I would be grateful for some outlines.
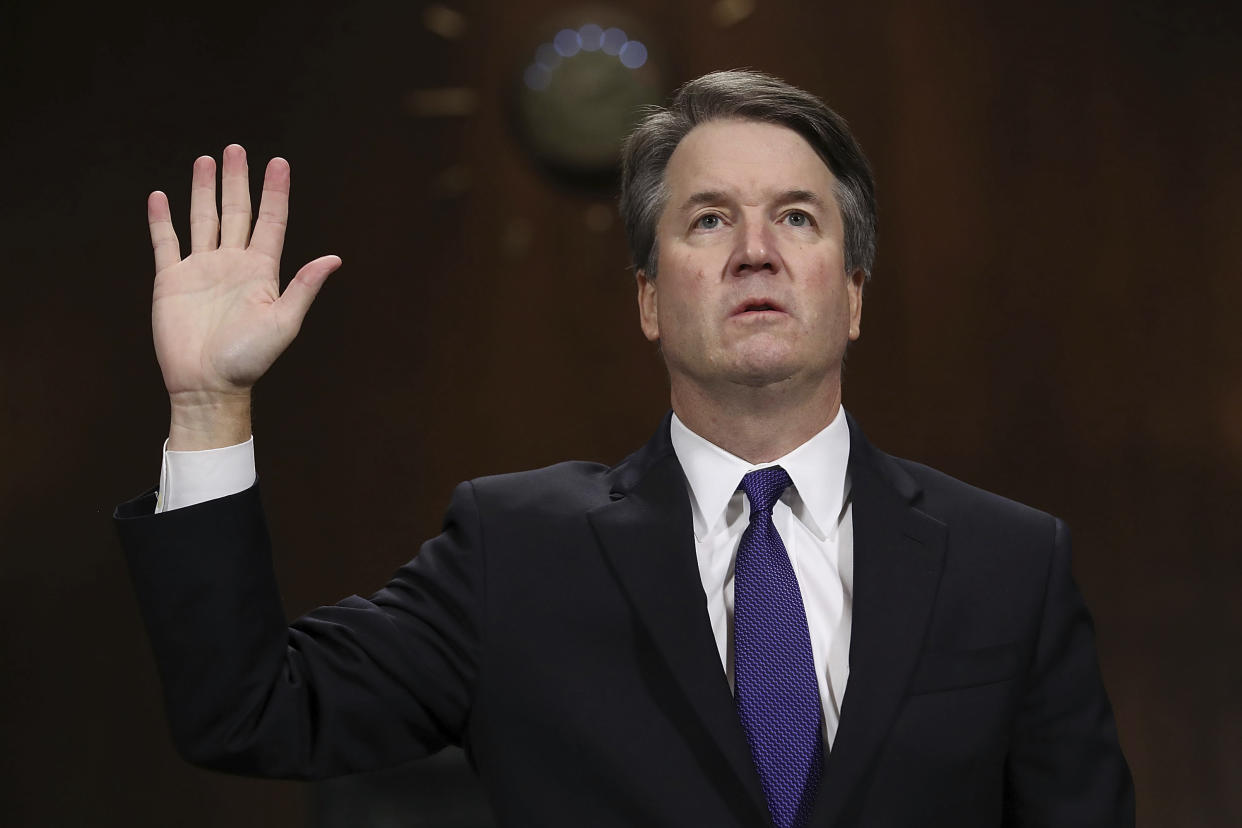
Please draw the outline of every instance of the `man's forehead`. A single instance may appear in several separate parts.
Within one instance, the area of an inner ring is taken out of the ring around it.
[[[681,207],[688,198],[704,201],[703,194],[715,194],[730,198],[778,198],[793,192],[807,193],[826,203],[834,200],[835,178],[822,158],[800,134],[782,125],[746,120],[717,120],[696,126],[680,142],[671,157],[665,171],[665,180],[670,196],[668,207]]]

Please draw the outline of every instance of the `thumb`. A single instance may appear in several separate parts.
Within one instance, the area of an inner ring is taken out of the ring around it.
[[[275,304],[282,323],[281,328],[295,332],[300,329],[301,323],[327,277],[341,266],[342,260],[336,255],[327,255],[307,263],[297,272]]]

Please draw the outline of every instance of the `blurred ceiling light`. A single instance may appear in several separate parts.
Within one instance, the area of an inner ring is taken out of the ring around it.
[[[426,29],[447,40],[453,40],[461,37],[467,29],[467,18],[462,13],[443,5],[433,4],[426,7],[423,12],[423,23]]]
[[[527,87],[535,91],[546,90],[551,80],[551,70],[537,63],[533,63],[528,66],[524,72],[524,81]]]
[[[408,96],[408,105],[413,114],[419,117],[458,117],[473,114],[478,104],[478,93],[473,89],[462,87],[448,87],[444,88],[416,90]]]
[[[744,20],[754,12],[756,7],[755,0],[717,0],[711,11],[711,16],[714,23],[721,28],[730,27]]]
[[[611,56],[617,56],[624,44],[629,40],[624,30],[614,27],[610,27],[603,32],[601,38],[601,47],[603,52]]]
[[[623,45],[619,52],[619,58],[622,64],[630,69],[637,69],[645,64],[648,56],[646,47],[642,42],[635,40],[630,40]]]
[[[582,49],[582,42],[579,32],[571,29],[563,29],[556,34],[553,43],[554,47],[561,56],[567,58],[575,55]]]
[[[578,31],[581,49],[589,52],[599,50],[602,45],[604,32],[600,25],[589,23],[582,26]]]
[[[550,43],[542,43],[536,50],[535,63],[549,70],[554,69],[561,61],[561,56],[554,45]]]
[[[622,11],[594,5],[563,10],[534,28],[525,40],[531,61],[523,66],[519,64],[508,86],[509,114],[515,119],[523,149],[531,155],[541,172],[586,191],[602,192],[614,189],[621,145],[646,107],[659,103],[664,97],[665,79],[654,47],[640,21]],[[585,217],[586,227],[604,233],[615,219],[606,209],[590,211]]]

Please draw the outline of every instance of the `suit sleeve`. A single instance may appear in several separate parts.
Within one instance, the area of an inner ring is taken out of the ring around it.
[[[171,735],[180,753],[191,762],[219,770],[272,777],[317,778],[392,766],[462,741],[471,708],[479,661],[483,565],[482,541],[472,485],[458,486],[441,532],[379,592],[367,599],[353,596],[286,624],[272,567],[269,539],[256,485],[235,495],[155,516],[153,493],[119,507],[115,517],[162,682]]]
[[[1135,826],[1133,781],[1120,747],[1114,719],[1098,666],[1092,621],[1070,572],[1070,534],[1062,521],[1056,519],[1052,555],[1029,683],[1015,725],[1006,768],[1005,826],[1050,828]]]

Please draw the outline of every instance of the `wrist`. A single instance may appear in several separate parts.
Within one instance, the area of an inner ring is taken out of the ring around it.
[[[182,392],[170,395],[171,418],[167,449],[171,451],[192,451],[219,448],[244,443],[252,434],[250,391],[234,393],[214,392]]]

